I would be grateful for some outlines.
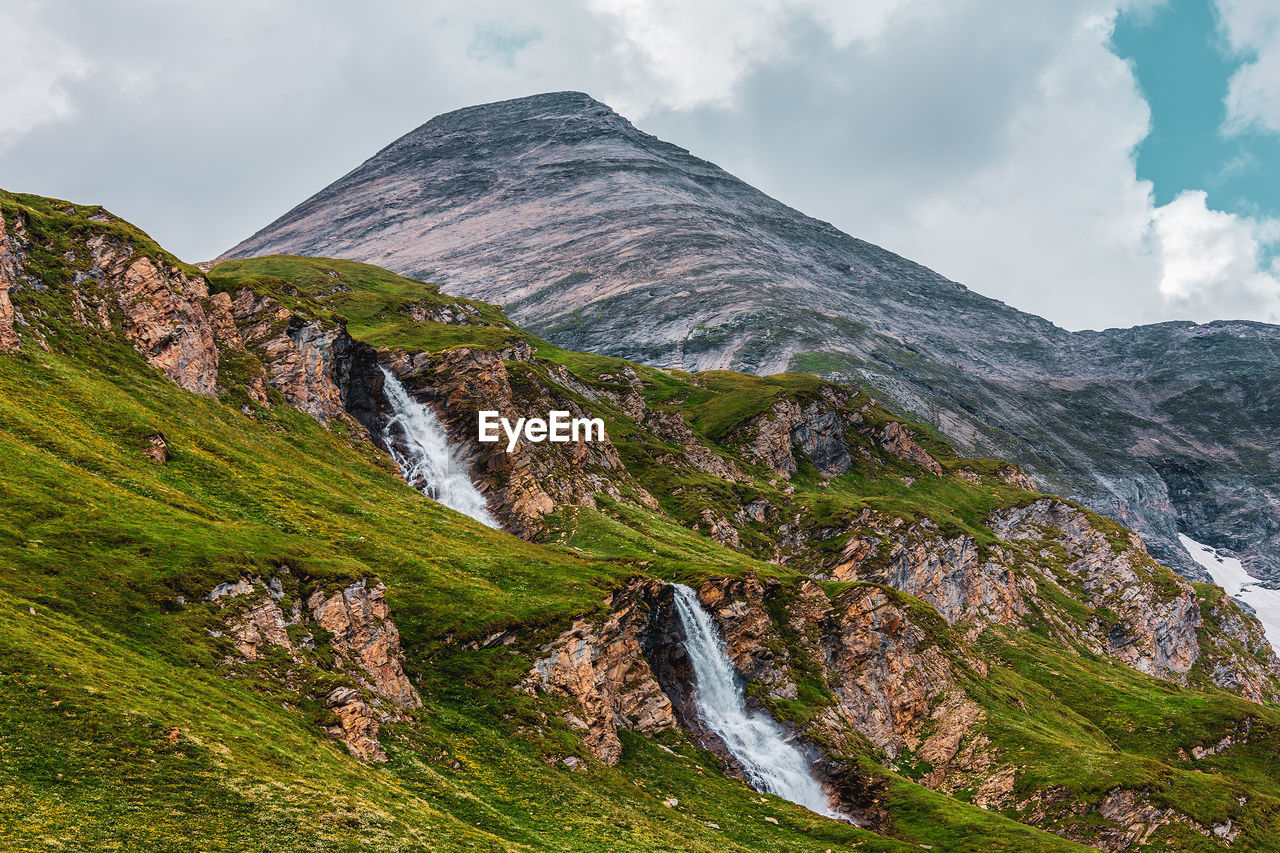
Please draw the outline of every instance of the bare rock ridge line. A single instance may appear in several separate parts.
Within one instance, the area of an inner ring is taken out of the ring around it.
[[[1025,467],[1043,489],[1076,498],[1140,531],[1160,558],[1192,576],[1204,576],[1176,543],[1179,530],[1242,555],[1256,577],[1280,579],[1280,528],[1264,509],[1280,500],[1280,409],[1274,377],[1280,367],[1280,328],[1253,322],[1183,323],[1073,333],[979,295],[919,265],[792,210],[713,165],[641,131],[587,94],[562,92],[473,107],[439,116],[396,142],[228,252],[234,258],[275,252],[353,258],[442,283],[451,292],[504,304],[514,319],[561,346],[685,369],[727,368],[765,373],[795,369],[874,385],[903,410],[930,422],[968,452],[1009,459]]]

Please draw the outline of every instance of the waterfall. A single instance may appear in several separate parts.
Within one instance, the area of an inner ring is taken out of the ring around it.
[[[383,428],[382,435],[385,445],[399,468],[405,481],[440,503],[494,528],[501,528],[488,510],[486,500],[470,480],[465,464],[448,442],[446,432],[431,409],[413,399],[394,374],[380,366],[385,379],[384,392],[394,414]],[[403,453],[397,447],[396,432],[401,433]]]
[[[717,630],[691,588],[676,583],[673,597],[686,637],[684,646],[692,664],[695,679],[693,701],[702,720],[722,741],[740,765],[749,784],[757,790],[779,796],[825,816],[844,818],[831,808],[827,794],[814,776],[805,756],[789,742],[781,728],[766,714],[751,714],[746,707],[744,692]]]

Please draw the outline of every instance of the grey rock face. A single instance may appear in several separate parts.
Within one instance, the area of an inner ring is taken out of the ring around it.
[[[504,304],[515,320],[562,346],[691,370],[725,368],[770,373],[791,369],[873,384],[898,408],[928,420],[968,452],[1014,459],[1045,489],[1072,496],[1140,531],[1158,557],[1193,576],[1201,574],[1176,544],[1177,529],[1242,555],[1253,574],[1280,579],[1280,410],[1275,379],[1280,363],[1280,327],[1248,322],[1172,323],[1076,334],[972,292],[939,274],[790,209],[689,152],[639,131],[610,109],[581,93],[557,93],[464,109],[432,119],[229,252],[235,258],[277,252],[353,258],[441,282],[451,292]]]

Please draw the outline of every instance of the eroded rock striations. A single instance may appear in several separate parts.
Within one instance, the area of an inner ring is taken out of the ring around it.
[[[105,328],[111,327],[113,313],[119,317],[125,336],[150,364],[181,387],[206,396],[215,395],[218,383],[218,351],[207,283],[199,276],[190,277],[174,265],[137,255],[131,247],[101,234],[86,241],[94,264],[75,293],[86,298],[80,306],[87,323],[96,320]],[[90,279],[97,287],[88,286]]]
[[[381,391],[381,376],[377,369],[377,355],[371,346],[353,340],[342,325],[300,316],[270,297],[256,294],[247,286],[237,292],[230,306],[239,334],[265,365],[267,383],[278,390],[290,404],[323,422],[344,421],[356,427],[355,434],[364,435],[352,413],[368,413],[377,409]]]
[[[566,721],[583,732],[583,740],[595,757],[607,764],[616,764],[623,752],[617,729],[625,728],[650,734],[676,726],[672,703],[658,683],[646,658],[645,645],[650,626],[649,604],[660,596],[662,583],[651,581],[639,583],[611,597],[611,614],[598,626],[579,619],[544,650],[550,654],[538,660],[521,687],[527,691],[562,694],[577,700],[581,714],[566,713]]]

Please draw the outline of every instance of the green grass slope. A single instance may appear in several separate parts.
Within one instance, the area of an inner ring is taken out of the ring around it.
[[[565,508],[555,515],[541,544],[493,531],[430,501],[401,482],[386,459],[284,405],[244,410],[234,394],[221,401],[185,392],[163,378],[120,338],[83,331],[58,313],[73,274],[76,242],[97,228],[126,229],[98,210],[26,196],[0,195],[5,217],[21,215],[39,244],[40,304],[60,329],[48,351],[32,346],[0,358],[0,798],[0,849],[173,851],[520,850],[645,851],[826,850],[1067,851],[1088,849],[969,803],[972,791],[948,796],[917,785],[925,767],[875,767],[870,749],[860,758],[883,779],[894,839],[828,820],[724,777],[716,758],[671,732],[655,741],[627,734],[621,763],[609,768],[591,760],[572,729],[513,688],[546,642],[577,615],[598,612],[609,590],[637,573],[678,580],[752,572],[791,584],[796,574],[708,540],[688,527],[723,486],[658,465],[653,438],[610,426],[630,470],[660,499],[663,515],[624,503]],[[991,674],[968,684],[988,714],[986,733],[1005,755],[1018,755],[1028,796],[1051,785],[1083,797],[1120,785],[1144,786],[1207,825],[1232,815],[1253,844],[1278,828],[1280,714],[1223,694],[1182,689],[1099,659],[1072,655],[1033,632],[991,631],[982,639]],[[388,763],[360,764],[320,729],[328,711],[282,687],[271,659],[230,672],[219,613],[201,599],[215,584],[248,575],[270,578],[287,566],[291,575],[330,590],[362,578],[382,579],[423,708],[382,729]],[[543,359],[593,382],[627,367],[643,377],[649,403],[679,410],[713,447],[781,393],[807,393],[813,377],[682,376],[552,347],[514,328],[491,306],[471,305],[481,326],[413,321],[402,309],[459,304],[433,287],[359,264],[276,258],[219,265],[212,277],[213,290],[251,287],[302,313],[343,318],[353,336],[379,347],[426,351],[527,341]],[[891,465],[826,481],[801,470],[795,499],[821,521],[869,507],[988,536],[979,522],[990,510],[1027,497],[989,477],[976,484],[946,476],[909,490]],[[1188,763],[1175,750],[1212,741],[1247,718],[1258,734],[1247,749]],[[1195,832],[1173,824],[1152,837],[1166,849],[1222,849]],[[463,644],[514,627],[521,638],[512,646],[466,651]],[[941,445],[930,445],[947,467],[993,471],[997,463],[960,459]],[[164,434],[171,456],[163,465],[143,453],[154,433]],[[548,759],[567,753],[585,759],[577,772]],[[759,470],[755,490],[785,499]],[[141,235],[128,232],[141,253],[161,251]]]

